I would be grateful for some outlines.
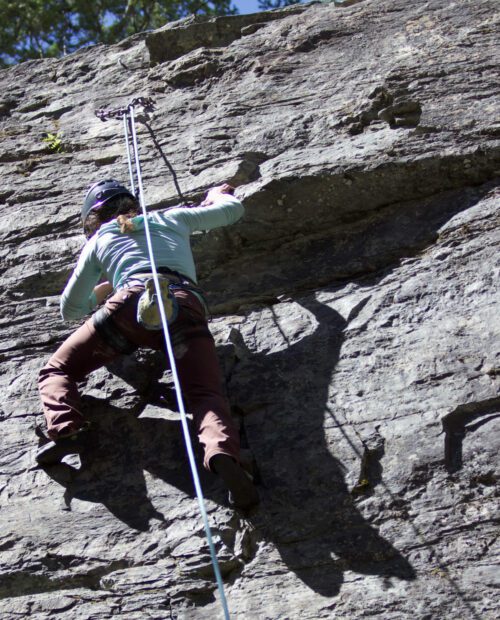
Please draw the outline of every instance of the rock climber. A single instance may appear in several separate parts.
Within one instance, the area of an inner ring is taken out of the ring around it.
[[[103,180],[92,185],[86,195],[81,215],[87,241],[61,297],[61,313],[64,320],[80,319],[98,307],[97,311],[60,346],[40,372],[39,388],[50,441],[38,449],[36,460],[42,466],[57,464],[66,454],[79,454],[84,450],[88,436],[88,424],[82,415],[77,383],[90,373],[124,354],[129,354],[139,347],[165,351],[165,340],[161,324],[144,229],[144,219],[137,198],[116,180]],[[165,309],[180,383],[188,412],[192,413],[196,431],[204,452],[204,466],[222,478],[236,507],[247,509],[259,502],[257,490],[240,460],[239,434],[231,417],[228,403],[223,394],[222,379],[213,338],[207,324],[207,313],[202,291],[198,287],[195,267],[189,239],[191,233],[233,224],[242,216],[244,210],[240,201],[232,195],[233,187],[224,184],[211,189],[200,206],[172,208],[147,214],[154,256],[161,285],[161,301]]]

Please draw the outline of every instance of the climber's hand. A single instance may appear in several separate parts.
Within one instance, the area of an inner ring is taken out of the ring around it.
[[[106,281],[99,284],[94,288],[94,293],[95,293],[98,305],[102,303],[106,298],[109,294],[113,292],[113,287],[110,283]]]
[[[208,206],[212,204],[218,197],[224,194],[234,194],[234,187],[233,187],[227,183],[215,187],[209,190],[205,199],[200,206]]]

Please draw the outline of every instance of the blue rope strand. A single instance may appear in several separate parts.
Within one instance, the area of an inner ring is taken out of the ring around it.
[[[163,304],[159,303],[159,307],[165,339],[166,346],[174,382],[178,406],[181,417],[181,423],[196,493],[210,550],[211,558],[223,608],[225,620],[230,620],[229,612],[219,565],[208,520],[203,494],[197,469],[191,439],[189,433],[188,423],[172,347],[168,323]],[[143,213],[146,237],[153,278],[158,299],[161,300],[161,291],[153,251],[147,214],[143,193],[143,189],[134,116],[134,105],[129,105],[132,142],[135,160],[139,198],[139,202]]]

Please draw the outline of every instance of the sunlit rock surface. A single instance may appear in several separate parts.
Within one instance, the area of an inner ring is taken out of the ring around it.
[[[153,96],[157,108],[139,130],[147,204],[156,209],[179,202],[164,156],[168,159],[188,200],[197,201],[210,186],[230,180],[247,208],[245,218],[234,227],[194,237],[200,280],[211,301],[212,325],[244,447],[254,456],[260,475],[261,509],[247,518],[229,509],[221,484],[207,472],[201,475],[232,618],[265,620],[377,617],[391,619],[493,618],[498,587],[498,441],[500,402],[498,395],[498,170],[497,7],[494,1],[409,3],[404,0],[369,0],[342,7],[323,2],[272,12],[200,22],[191,18],[111,47],[93,46],[60,60],[34,61],[3,71],[0,105],[1,296],[0,615],[5,618],[200,619],[223,617],[188,467],[169,376],[161,356],[144,350],[92,375],[82,388],[94,438],[88,452],[46,472],[35,467],[36,425],[44,427],[36,387],[38,369],[72,328],[58,317],[58,298],[83,243],[78,223],[83,190],[97,178],[128,178],[121,122],[98,120],[95,109],[122,106],[135,96]]]

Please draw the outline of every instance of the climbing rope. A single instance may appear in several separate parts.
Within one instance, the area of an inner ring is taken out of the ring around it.
[[[136,193],[133,170],[132,161],[130,150],[130,132],[129,134],[130,126],[130,118],[128,114],[123,114],[124,134],[125,138],[128,167],[132,193],[136,196]]]
[[[153,142],[170,173],[176,190],[182,205],[187,206],[192,206],[184,196],[179,185],[176,172],[163,151],[161,146],[157,139],[149,122],[149,112],[154,112],[154,100],[150,97],[139,97],[133,99],[127,106],[111,109],[99,109],[95,111],[95,115],[102,121],[105,122],[109,119],[123,119],[130,179],[132,192],[135,194],[135,190],[134,175],[132,169],[132,161],[130,153],[130,141],[132,132],[130,124],[130,116],[129,111],[131,107],[140,106],[144,113],[141,117],[141,121],[148,130]]]
[[[144,219],[144,224],[149,256],[156,294],[158,299],[162,299],[161,291],[151,239],[149,225],[145,203],[138,147],[138,142],[135,121],[135,105],[151,106],[153,101],[149,98],[140,97],[132,100],[128,106],[117,110],[99,110],[96,114],[103,122],[108,118],[123,118],[129,171],[132,190],[139,200]],[[172,373],[185,443],[199,506],[209,547],[225,620],[229,620],[230,617],[221,574],[206,510],[204,498],[197,469],[192,443],[190,436],[184,402],[173,351],[166,313],[162,303],[158,303],[169,362]],[[135,164],[135,175],[137,183],[137,192],[136,194],[133,167],[133,159]]]

